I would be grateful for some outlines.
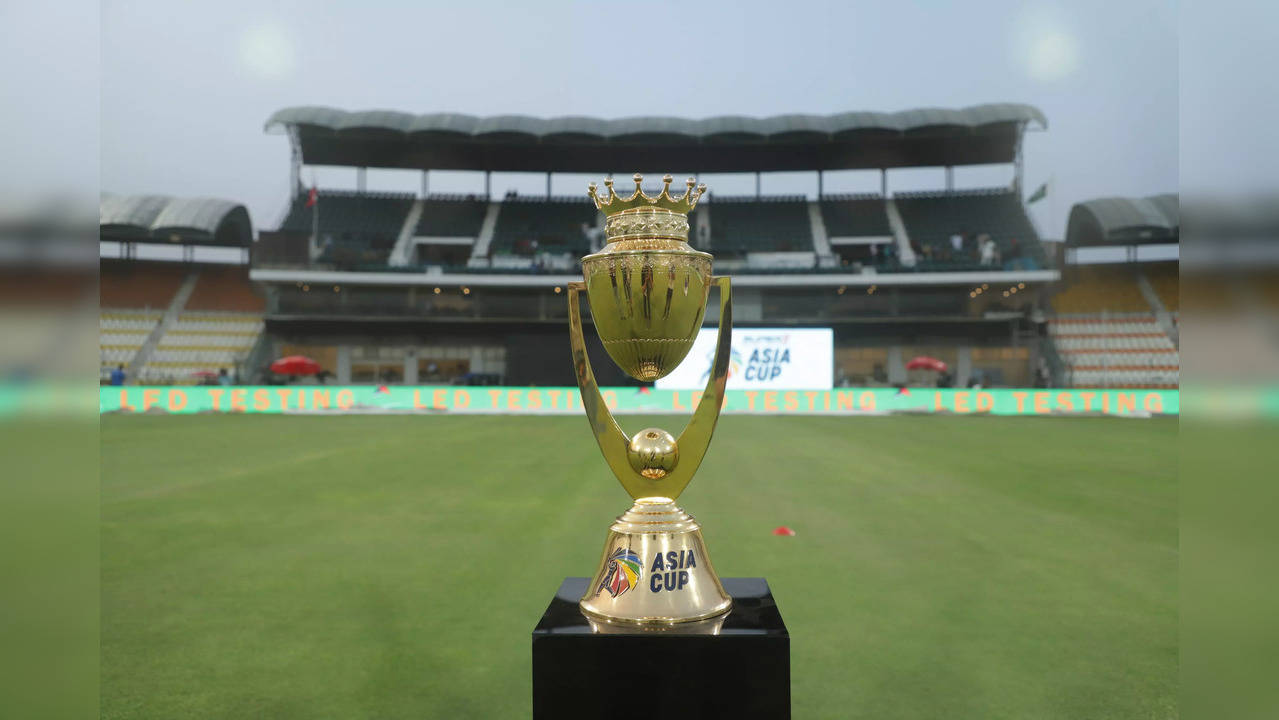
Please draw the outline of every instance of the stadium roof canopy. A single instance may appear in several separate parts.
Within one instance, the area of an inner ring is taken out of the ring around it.
[[[227,200],[209,198],[177,198],[159,195],[134,195],[126,196],[103,194],[100,203],[100,239],[112,241],[140,243],[171,243],[247,247],[252,244],[253,232],[250,217],[247,210],[243,205]]]
[[[1179,243],[1179,196],[1175,194],[1162,194],[1144,198],[1101,198],[1078,203],[1072,207],[1067,224],[1066,241],[1067,246],[1084,247]]]
[[[351,112],[325,107],[289,107],[272,114],[265,129],[288,131],[306,164],[393,168],[547,172],[615,172],[651,171],[734,172],[859,169],[1013,163],[1025,128],[1047,128],[1046,118],[1037,108],[1020,104],[988,104],[959,109],[927,108],[890,113],[850,112],[831,115],[782,115],[765,118],[721,116],[697,120],[672,117],[637,117],[612,119],[572,116],[545,119],[518,115],[484,117],[443,113],[418,115],[382,110]]]

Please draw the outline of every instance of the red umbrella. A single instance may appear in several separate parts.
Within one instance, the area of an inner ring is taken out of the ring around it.
[[[917,356],[909,361],[905,366],[907,370],[914,370],[918,369],[931,370],[939,372],[945,372],[948,367],[946,363],[936,358],[925,356]]]
[[[296,355],[281,358],[273,362],[269,367],[272,372],[279,375],[314,375],[320,372],[321,368],[317,362],[305,356]]]

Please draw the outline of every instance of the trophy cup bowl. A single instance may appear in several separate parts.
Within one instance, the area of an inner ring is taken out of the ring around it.
[[[711,284],[711,255],[693,250],[685,242],[654,238],[611,242],[601,252],[582,258],[583,273],[592,316],[596,329],[609,356],[628,375],[642,381],[653,381],[670,373],[687,355],[701,327]],[[674,216],[668,213],[663,217],[638,207],[613,217],[626,221],[636,220],[636,227],[652,226]]]
[[[698,523],[675,504],[706,452],[723,403],[731,336],[731,288],[728,278],[712,277],[712,255],[689,248],[687,215],[705,190],[690,178],[682,198],[669,195],[670,175],[663,177],[664,188],[658,197],[645,196],[637,173],[633,195],[620,199],[606,179],[607,197],[600,198],[593,183],[589,190],[597,208],[605,211],[608,243],[600,252],[582,258],[584,282],[568,285],[570,332],[574,364],[586,414],[605,459],[635,504],[611,525],[601,561],[580,605],[593,623],[657,625],[703,621],[726,613],[732,605],[711,565]],[[628,438],[603,402],[586,351],[578,295],[586,292],[594,324],[609,357],[631,377],[648,382],[668,375],[687,355],[700,329],[712,285],[720,289],[719,336],[707,386],[689,422],[678,438],[661,428],[647,428]]]

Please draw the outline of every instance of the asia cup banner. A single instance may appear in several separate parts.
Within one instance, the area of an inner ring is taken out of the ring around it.
[[[731,390],[831,390],[834,371],[832,329],[751,329],[733,328],[731,350],[727,388]],[[706,386],[714,356],[718,329],[702,327],[684,361],[666,376],[655,381],[657,390],[699,390]]]
[[[100,387],[100,413],[190,414],[195,413],[380,414],[583,414],[581,398],[577,387],[371,386],[294,385],[290,386],[233,387],[211,386],[157,387]],[[981,415],[1100,415],[1132,417],[1179,414],[1180,395],[1178,390],[1132,389],[1022,389],[840,388],[832,389],[731,389],[726,392],[723,412],[733,414],[794,415],[874,415],[895,413]],[[606,405],[616,414],[685,414],[696,408],[703,390],[676,390],[641,387],[608,387],[600,389]]]

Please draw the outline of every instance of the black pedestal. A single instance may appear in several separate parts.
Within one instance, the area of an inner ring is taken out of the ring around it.
[[[733,599],[733,609],[720,619],[651,630],[630,626],[607,625],[595,629],[577,606],[589,580],[580,578],[566,578],[532,634],[533,686],[533,715],[535,720],[601,718],[612,720],[670,718],[790,718],[789,635],[766,581],[761,578],[722,578],[722,583]]]

